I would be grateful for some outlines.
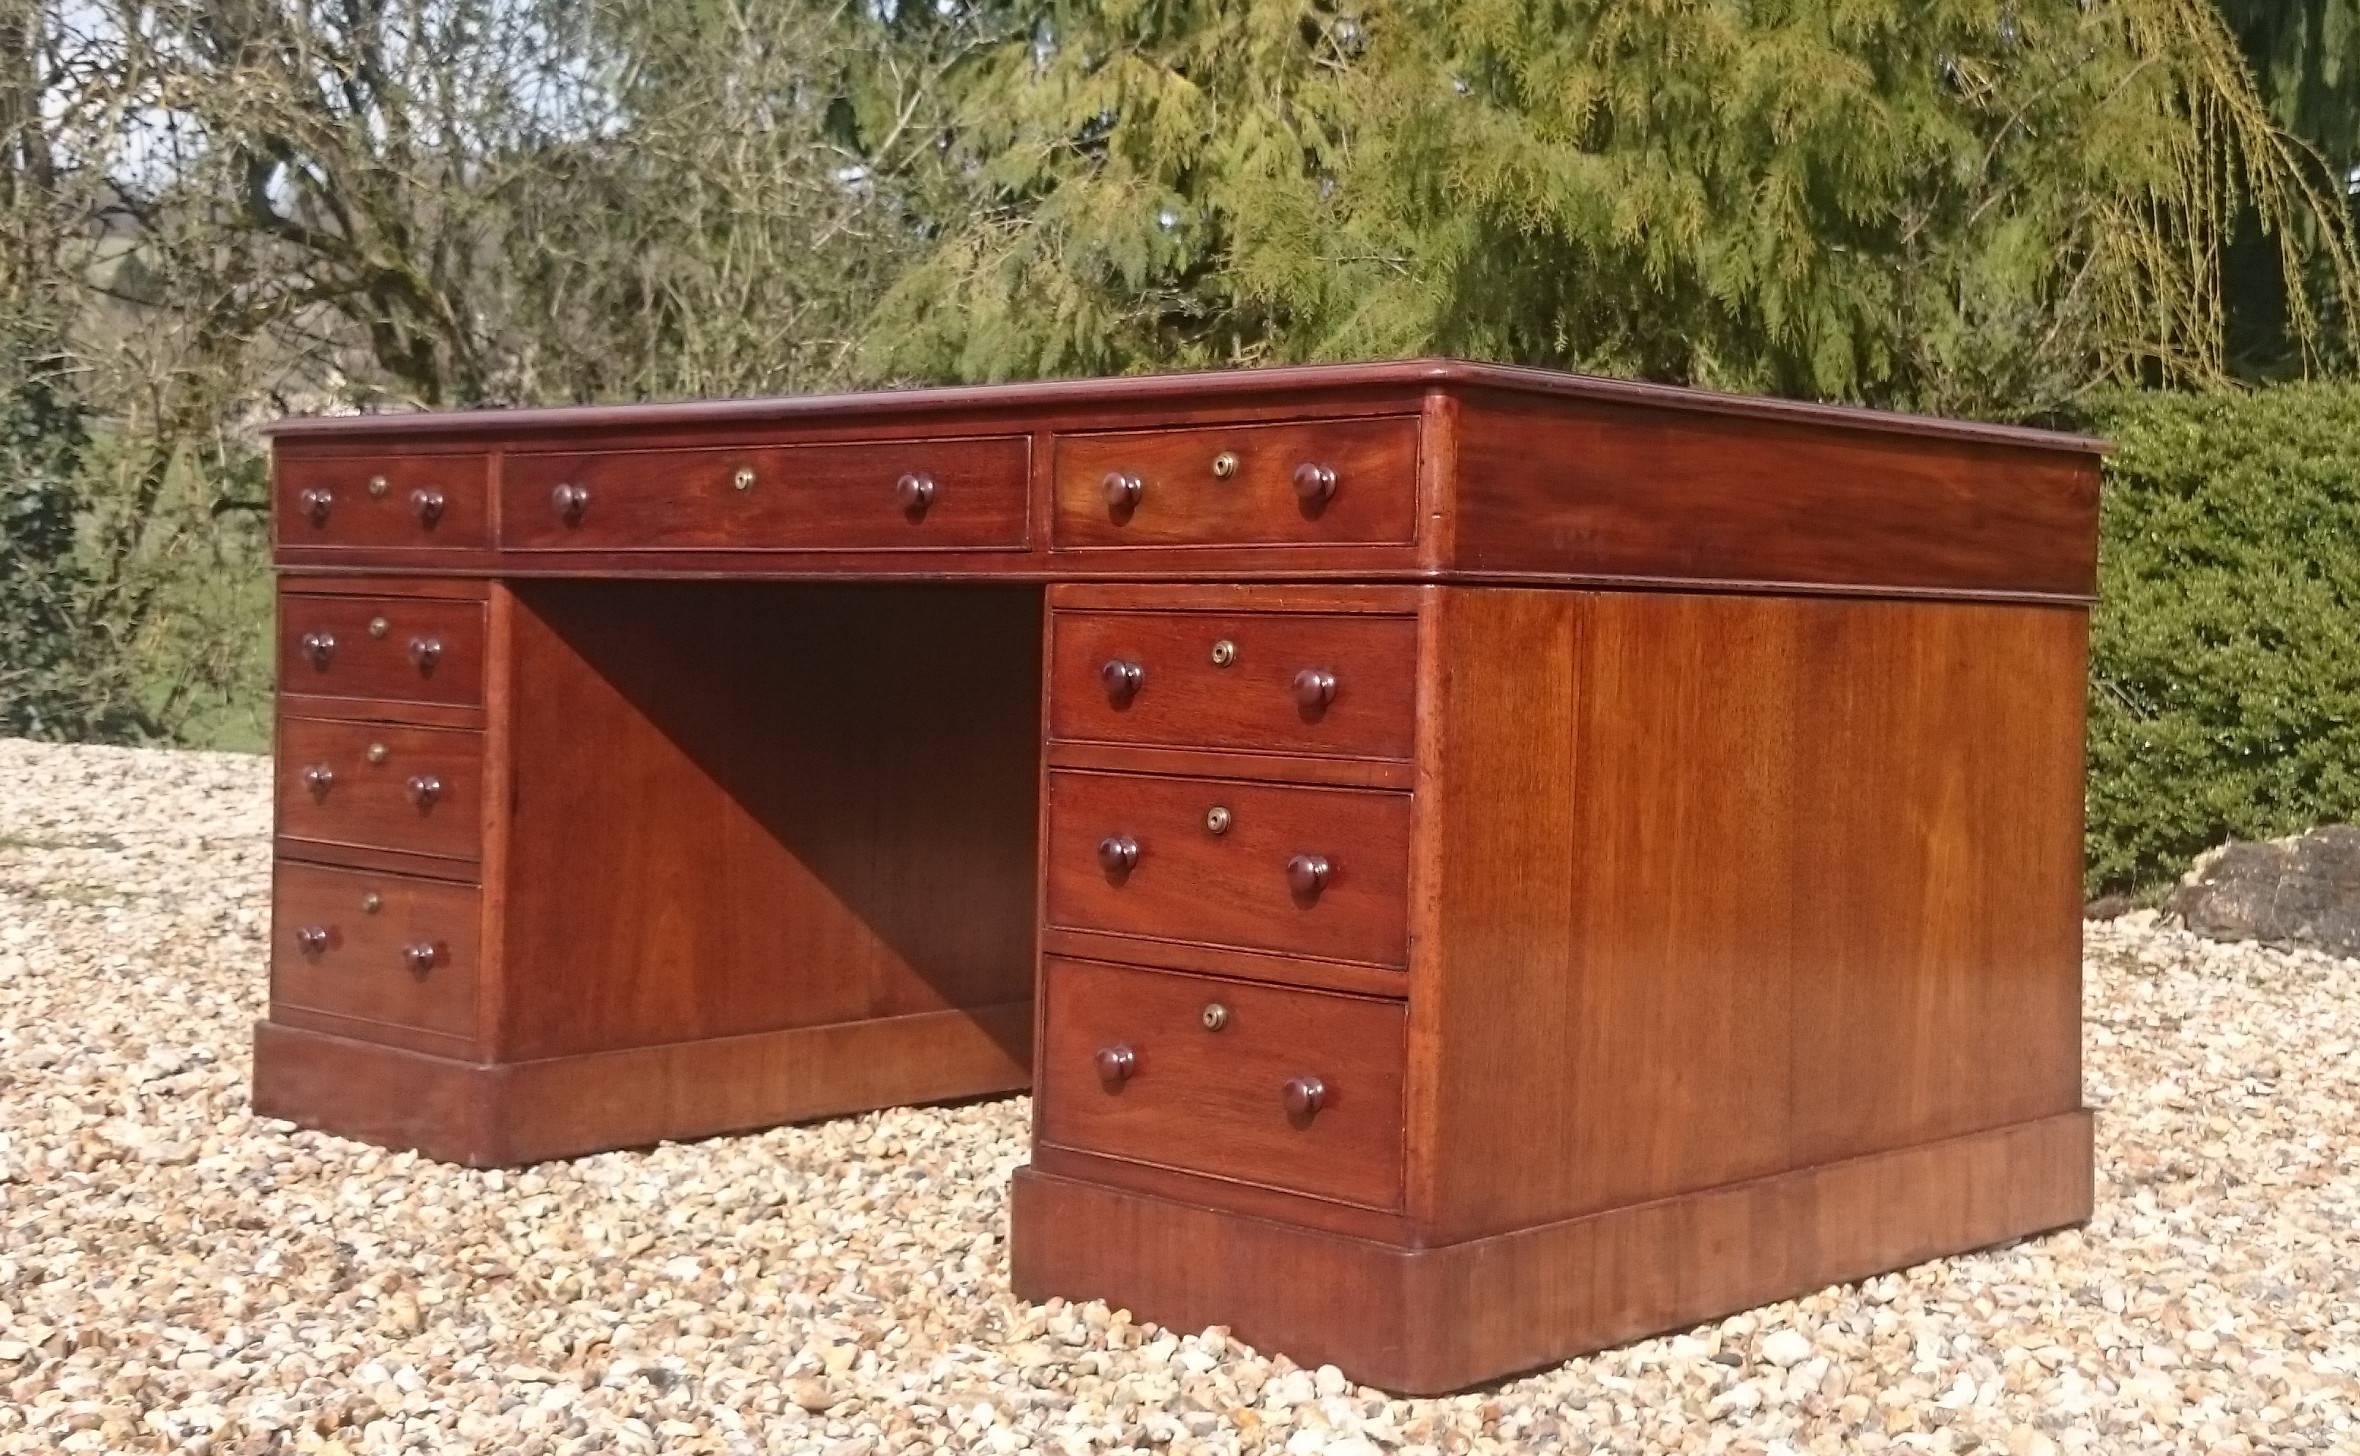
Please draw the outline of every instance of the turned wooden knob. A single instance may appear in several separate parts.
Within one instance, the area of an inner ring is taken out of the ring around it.
[[[1338,483],[1335,471],[1330,467],[1312,462],[1306,462],[1296,467],[1292,477],[1293,487],[1300,501],[1309,508],[1324,505],[1335,493]]]
[[[1136,1053],[1127,1046],[1118,1044],[1100,1049],[1095,1055],[1095,1066],[1100,1080],[1110,1085],[1118,1085],[1135,1073],[1137,1065]]]
[[[309,766],[303,774],[303,780],[315,797],[324,798],[334,784],[335,774],[331,766],[324,764]]]
[[[1109,696],[1117,702],[1126,701],[1137,694],[1144,682],[1144,667],[1139,663],[1121,659],[1113,659],[1104,664],[1101,670],[1101,680]]]
[[[406,792],[412,803],[422,811],[431,808],[441,795],[444,787],[442,781],[436,775],[423,774],[413,776],[407,781]]]
[[[937,496],[937,484],[930,476],[917,473],[903,474],[896,483],[895,492],[896,500],[904,511],[913,515],[923,514]]]
[[[295,935],[298,946],[305,954],[316,956],[328,949],[330,934],[326,927],[318,925],[306,925],[296,930]]]
[[[433,969],[441,960],[441,947],[431,943],[417,943],[404,948],[404,961],[409,970],[417,974],[423,974]]]
[[[1306,711],[1316,711],[1324,708],[1332,702],[1337,689],[1337,679],[1333,673],[1323,669],[1307,668],[1298,672],[1293,679],[1294,696],[1299,706]]]
[[[589,498],[589,493],[585,487],[570,483],[562,483],[554,488],[551,495],[552,506],[563,522],[568,525],[575,525],[583,518]]]
[[[1323,890],[1330,877],[1331,865],[1326,857],[1315,854],[1297,854],[1289,859],[1285,868],[1289,886],[1295,895],[1305,898],[1315,897]]]
[[[1100,840],[1097,851],[1099,863],[1110,874],[1125,874],[1134,868],[1139,859],[1140,849],[1135,839],[1127,835],[1112,835]]]
[[[325,632],[312,632],[304,635],[300,640],[302,650],[315,668],[324,670],[330,664],[336,644],[333,634]]]
[[[1324,1102],[1325,1090],[1323,1081],[1315,1076],[1302,1076],[1288,1080],[1282,1089],[1282,1101],[1288,1115],[1295,1119],[1308,1119],[1320,1110]]]
[[[436,667],[443,650],[440,639],[429,637],[412,638],[409,649],[411,659],[421,673],[430,673]]]
[[[298,500],[300,510],[315,524],[324,524],[329,517],[333,502],[332,492],[324,488],[307,488],[299,493]]]
[[[431,527],[442,517],[446,502],[443,492],[433,489],[419,489],[411,493],[410,502],[414,513],[423,526]]]
[[[1108,473],[1102,481],[1102,493],[1109,509],[1119,513],[1133,510],[1143,497],[1144,483],[1138,475],[1117,471]]]

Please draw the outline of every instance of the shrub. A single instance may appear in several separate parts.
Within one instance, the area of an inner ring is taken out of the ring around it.
[[[2093,891],[2152,891],[2179,874],[2194,855],[2226,839],[2271,837],[2360,814],[2360,383],[2285,385],[2239,395],[2128,394],[2105,403],[2093,423],[2118,444],[2106,470],[2098,605],[2092,642],[2087,881]]]

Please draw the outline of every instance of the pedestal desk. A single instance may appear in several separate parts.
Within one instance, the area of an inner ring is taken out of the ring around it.
[[[1818,1286],[2086,1218],[2092,1134],[2079,1092],[2079,911],[2085,627],[2094,574],[2098,447],[2074,438],[1433,360],[829,398],[300,420],[275,434],[279,754],[270,1015],[256,1030],[258,1112],[471,1165],[524,1162],[902,1103],[1035,1088],[1033,1157],[1013,1188],[1012,1277],[1024,1295],[1098,1297],[1177,1327],[1229,1324],[1243,1339],[1401,1391],[1444,1390]]]

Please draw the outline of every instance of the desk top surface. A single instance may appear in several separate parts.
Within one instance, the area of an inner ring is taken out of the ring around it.
[[[1836,431],[1867,431],[2089,455],[2103,454],[2109,447],[2101,440],[2063,432],[1714,391],[1448,358],[1415,358],[1395,361],[1267,367],[967,386],[902,388],[849,393],[656,403],[390,412],[292,417],[269,426],[269,434],[291,440],[352,436],[413,438],[625,431],[799,422],[816,423],[949,415],[1005,415],[1109,407],[1214,407],[1243,399],[1295,398],[1310,406],[1324,397],[1448,387],[1478,389],[1541,399],[1645,406],[1672,411],[1778,421]]]

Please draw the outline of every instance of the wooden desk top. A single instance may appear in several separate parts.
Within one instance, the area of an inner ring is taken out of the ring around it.
[[[291,420],[274,429],[276,560],[285,571],[504,576],[1493,581],[2086,602],[2094,588],[2099,442],[2076,436],[1444,360],[1413,360],[763,400],[372,415]]]

